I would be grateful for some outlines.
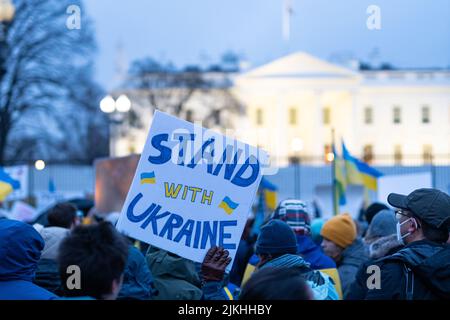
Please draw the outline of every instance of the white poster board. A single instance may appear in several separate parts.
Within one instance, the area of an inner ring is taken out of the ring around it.
[[[432,174],[429,172],[422,173],[408,174],[396,175],[392,175],[382,176],[378,178],[378,188],[377,197],[378,201],[383,203],[387,203],[387,198],[390,193],[395,193],[407,195],[416,189],[423,188],[432,188]]]
[[[145,146],[140,159],[117,225],[118,230],[132,237],[196,262],[202,261],[208,249],[217,244],[230,252],[230,257],[234,258],[240,239],[265,167],[268,163],[268,157],[266,153],[256,148],[202,127],[179,119],[156,110]]]

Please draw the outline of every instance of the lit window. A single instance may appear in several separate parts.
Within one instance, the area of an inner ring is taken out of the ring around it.
[[[325,125],[329,125],[331,122],[331,111],[329,107],[325,107],[323,110],[323,124]]]
[[[289,124],[292,125],[297,125],[297,109],[294,107],[293,107],[289,109]]]
[[[433,155],[432,150],[432,146],[430,145],[424,145],[423,148],[423,160],[425,164],[429,164],[432,163]]]
[[[402,162],[403,158],[402,149],[401,145],[396,145],[394,148],[394,158],[395,164],[400,165]]]
[[[371,163],[373,160],[373,146],[371,145],[365,145],[363,151],[363,158],[364,162],[369,163]]]
[[[263,125],[263,110],[260,108],[259,107],[256,111],[256,124],[259,125]]]

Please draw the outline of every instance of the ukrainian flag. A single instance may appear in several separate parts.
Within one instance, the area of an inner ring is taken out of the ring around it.
[[[272,211],[276,209],[277,203],[277,187],[266,179],[266,178],[262,177],[261,182],[259,187],[261,192],[263,193],[266,206]]]
[[[14,179],[8,174],[4,171],[2,167],[0,167],[0,201],[4,201],[9,194],[15,190],[20,188],[20,182]]]
[[[226,213],[230,215],[238,206],[239,204],[234,202],[227,196],[225,196],[225,197],[221,202],[218,207],[223,209]]]
[[[155,174],[153,170],[152,172],[145,172],[141,173],[140,178],[141,184],[155,184],[156,182]]]
[[[346,177],[344,173],[344,162],[342,158],[337,153],[335,146],[333,144],[332,149],[334,157],[333,164],[334,178],[333,176],[334,193],[337,200],[336,204],[342,205],[346,205],[346,197],[345,192],[347,184]],[[335,213],[337,214],[339,210],[335,209]]]
[[[350,154],[345,146],[344,142],[342,142],[343,155],[345,163],[347,180],[349,184],[361,185],[370,190],[377,191],[377,178],[382,175],[379,171],[371,167],[366,163],[361,161]]]

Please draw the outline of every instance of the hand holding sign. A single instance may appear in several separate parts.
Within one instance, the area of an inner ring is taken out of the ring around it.
[[[204,281],[222,281],[225,271],[226,267],[230,264],[231,260],[229,256],[229,252],[219,247],[212,247],[207,253],[201,267],[202,275]]]

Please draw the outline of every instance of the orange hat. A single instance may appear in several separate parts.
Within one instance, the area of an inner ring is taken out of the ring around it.
[[[333,242],[339,246],[345,248],[351,244],[356,239],[357,233],[355,222],[353,220],[350,215],[345,213],[335,216],[324,223],[323,227],[321,230],[321,236],[328,240]]]

